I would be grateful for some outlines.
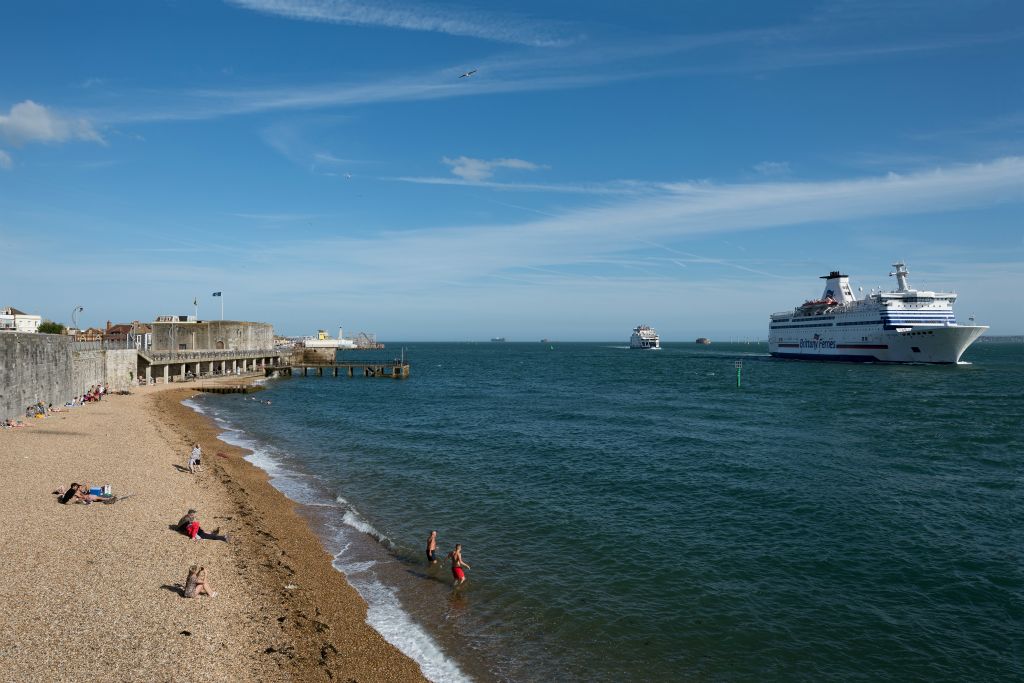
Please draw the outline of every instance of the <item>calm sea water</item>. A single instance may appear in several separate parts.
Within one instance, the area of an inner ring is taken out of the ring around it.
[[[613,344],[406,344],[414,371],[407,381],[318,377],[271,380],[259,403],[240,396],[206,396],[197,402],[232,428],[227,438],[257,449],[254,460],[275,475],[275,485],[301,502],[339,566],[370,603],[370,622],[419,662],[433,680],[892,680],[1024,680],[1024,428],[1024,345],[976,344],[964,358],[973,364],[950,367],[828,364],[769,359],[763,344],[668,345],[661,352],[636,352]],[[427,568],[422,550],[429,530],[438,529],[442,554],[461,541],[470,570],[467,586],[453,593],[447,568]],[[742,360],[742,388],[736,387],[736,360]]]

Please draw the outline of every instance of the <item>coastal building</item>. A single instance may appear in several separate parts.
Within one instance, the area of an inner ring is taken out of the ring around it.
[[[157,351],[234,350],[244,351],[274,349],[273,327],[269,323],[238,321],[202,321],[190,316],[160,316],[152,325],[152,350]]]
[[[36,333],[42,321],[41,316],[29,314],[10,306],[0,308],[0,330],[10,330],[27,333]]]
[[[186,379],[192,376],[227,374],[257,370],[280,364],[286,352],[275,347],[273,328],[271,324],[259,322],[218,320],[206,321],[190,316],[161,315],[150,326],[150,342],[146,348],[138,347],[138,375],[148,381],[161,378],[166,382],[175,377]]]
[[[76,342],[100,342],[103,340],[104,330],[97,328],[91,327],[84,330],[80,330],[75,333],[74,337]]]
[[[130,323],[113,324],[108,320],[103,338],[104,343],[109,346],[119,346],[124,348],[149,349],[152,344],[152,326],[136,320]]]

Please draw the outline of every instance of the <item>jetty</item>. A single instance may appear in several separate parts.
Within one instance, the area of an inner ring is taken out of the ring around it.
[[[291,377],[298,374],[304,377],[309,375],[309,371],[313,370],[316,376],[332,375],[336,377],[343,375],[351,378],[359,374],[365,377],[380,377],[396,379],[404,379],[410,376],[410,364],[405,358],[386,361],[378,360],[342,360],[323,362],[310,362],[306,361],[287,363],[275,366],[269,366],[265,368],[266,376],[270,377],[274,375]]]

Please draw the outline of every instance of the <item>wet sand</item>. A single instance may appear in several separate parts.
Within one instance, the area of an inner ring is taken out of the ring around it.
[[[273,488],[262,471],[243,460],[246,451],[219,441],[214,423],[179,403],[196,391],[194,385],[182,389],[157,385],[36,421],[29,428],[0,431],[0,459],[7,485],[0,507],[5,530],[0,555],[5,577],[0,592],[5,611],[0,618],[0,679],[24,681],[76,680],[203,681],[424,681],[419,668],[365,623],[366,604],[331,565],[331,558],[290,501]],[[113,485],[114,494],[135,494],[113,505],[60,505],[50,492],[73,481]],[[188,508],[197,508],[204,529],[231,534],[231,542],[192,541],[170,528]],[[179,594],[190,564],[206,565],[217,598],[184,599]],[[196,477],[183,470],[193,440],[204,447],[204,471]]]

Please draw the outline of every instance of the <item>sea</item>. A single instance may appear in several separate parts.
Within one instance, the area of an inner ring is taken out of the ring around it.
[[[822,363],[772,359],[763,343],[666,344],[659,352],[629,350],[624,343],[482,343],[390,343],[383,353],[410,359],[409,379],[317,376],[270,379],[256,395],[202,395],[189,403],[219,421],[226,440],[253,450],[249,460],[269,473],[275,486],[297,502],[350,584],[367,600],[369,624],[415,661],[432,681],[1022,681],[1024,672],[1024,344],[977,343],[953,366]],[[427,565],[424,549],[429,531],[438,530],[440,556],[461,542],[469,581],[454,591],[449,567]]]

